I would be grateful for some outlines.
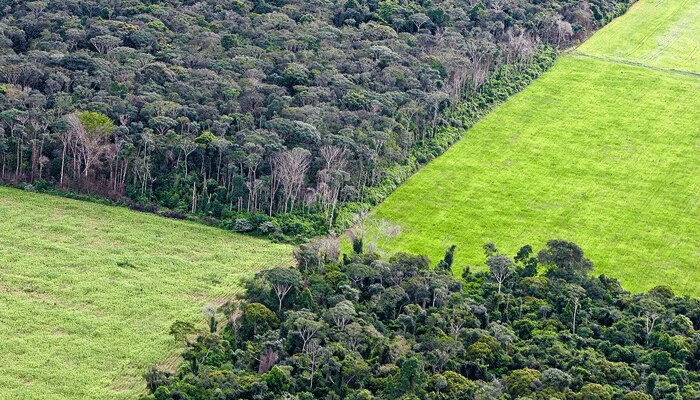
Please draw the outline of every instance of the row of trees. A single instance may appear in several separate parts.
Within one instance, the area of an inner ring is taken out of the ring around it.
[[[364,200],[367,186],[378,185],[396,163],[404,163],[410,151],[433,138],[441,125],[460,122],[450,115],[460,101],[474,99],[492,73],[506,64],[524,68],[541,45],[567,47],[624,10],[632,0],[500,0],[478,1],[446,0],[424,1],[370,0],[331,1],[189,0],[150,1],[140,0],[43,0],[23,2],[1,0],[0,39],[0,151],[2,180],[60,187],[158,205],[169,209],[231,220],[232,225],[244,230],[264,219],[251,219],[248,213],[315,215],[306,219],[323,232],[333,225],[339,202]],[[475,100],[476,108],[487,107]]]
[[[398,253],[386,260],[374,254],[359,253],[339,259],[337,245],[332,239],[323,239],[297,249],[297,268],[273,268],[248,281],[246,293],[239,301],[205,309],[207,331],[197,333],[192,323],[175,322],[170,332],[184,344],[183,361],[175,374],[153,369],[145,376],[151,394],[144,399],[484,399],[549,399],[602,400],[697,399],[700,393],[700,300],[676,297],[670,288],[662,286],[641,294],[629,294],[614,278],[590,276],[594,266],[577,245],[563,240],[552,240],[538,254],[526,245],[513,257],[503,254],[492,244],[485,245],[485,266],[476,273],[466,266],[460,280],[453,277],[454,246],[448,249],[445,258],[432,268],[427,257]]]

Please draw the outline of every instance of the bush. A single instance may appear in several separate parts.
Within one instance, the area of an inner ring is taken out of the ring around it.
[[[254,230],[255,228],[253,224],[246,218],[237,218],[233,223],[231,229],[236,232],[250,232]]]
[[[181,220],[183,220],[187,219],[187,214],[181,211],[175,210],[168,210],[166,211],[161,213],[160,215],[164,217]]]

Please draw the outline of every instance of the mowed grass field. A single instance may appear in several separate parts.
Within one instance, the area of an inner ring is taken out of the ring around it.
[[[700,0],[640,0],[624,15],[610,23],[578,48],[579,52],[613,59],[626,62],[634,62],[653,67],[673,69],[700,74]]]
[[[485,269],[482,245],[491,240],[511,256],[525,243],[541,249],[548,239],[561,238],[577,242],[595,263],[597,272],[619,278],[627,290],[640,291],[665,283],[682,293],[700,296],[700,79],[691,74],[660,70],[657,66],[676,66],[663,59],[654,68],[607,61],[577,53],[563,56],[553,68],[466,133],[466,137],[415,175],[375,210],[370,219],[401,225],[402,234],[385,245],[385,251],[406,251],[428,254],[435,263],[440,260],[449,244],[457,244],[456,267],[470,265]],[[631,39],[622,34],[609,34],[613,29],[624,31],[647,28],[648,18],[629,14],[595,37],[582,48],[598,58],[607,56],[601,47],[613,49],[616,42],[623,50]],[[685,4],[685,8],[669,13],[668,20],[656,22],[669,27],[675,21],[685,21],[697,11],[698,1],[667,1],[642,0],[630,13],[653,12],[663,16],[657,6],[661,3]],[[691,29],[678,41],[700,43],[699,30]],[[674,48],[677,60],[691,61]]]
[[[174,364],[179,345],[168,333],[169,326],[178,318],[203,325],[202,308],[206,303],[219,301],[238,292],[240,279],[262,269],[291,263],[291,248],[193,223],[172,220],[119,208],[0,188],[0,399],[133,399],[146,390],[142,375],[152,365],[162,363]]]

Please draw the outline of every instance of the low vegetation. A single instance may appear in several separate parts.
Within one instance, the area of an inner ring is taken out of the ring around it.
[[[510,253],[526,240],[539,247],[552,237],[564,237],[581,244],[598,263],[598,271],[619,278],[626,289],[641,292],[666,283],[682,294],[700,295],[700,262],[700,227],[697,222],[699,196],[700,156],[698,149],[700,106],[700,79],[692,74],[602,60],[595,49],[619,47],[626,50],[629,37],[621,32],[634,31],[663,34],[664,29],[652,30],[644,11],[667,19],[658,20],[654,26],[669,26],[678,21],[690,21],[677,27],[679,43],[693,39],[697,44],[697,2],[675,2],[669,10],[658,1],[642,1],[626,16],[597,34],[577,52],[562,57],[550,71],[468,131],[464,139],[420,171],[378,207],[366,225],[370,233],[366,242],[377,242],[376,232],[391,226],[400,226],[400,234],[392,239],[377,241],[381,251],[406,251],[438,257],[453,243],[464,249],[456,260],[457,267],[480,264],[479,243],[497,241]],[[684,48],[690,57],[698,54],[692,48]]]
[[[614,21],[578,48],[578,52],[629,62],[639,63],[657,68],[672,69],[700,74],[700,0],[645,0],[639,2],[624,16]]]
[[[198,322],[206,303],[220,304],[239,290],[241,279],[271,266],[288,264],[291,260],[291,248],[188,222],[171,220],[117,208],[9,189],[0,188],[0,351],[0,399],[132,399],[144,392],[143,373],[154,364],[172,365],[174,352],[179,344],[168,335],[171,322],[177,319],[189,322]]]
[[[149,399],[164,400],[254,399],[447,400],[539,399],[606,400],[696,399],[700,394],[700,300],[676,297],[671,289],[662,285],[642,294],[629,294],[611,277],[591,275],[593,264],[576,244],[552,239],[536,254],[530,246],[523,246],[512,259],[490,242],[482,248],[487,272],[463,271],[460,281],[453,272],[454,246],[433,269],[427,257],[398,253],[384,260],[371,253],[341,257],[327,244],[303,246],[296,253],[299,269],[270,269],[248,282],[241,302],[231,302],[208,314],[208,328],[195,337],[184,335],[194,331],[179,323],[173,333],[185,343],[184,360],[175,375],[155,369],[148,373]]]

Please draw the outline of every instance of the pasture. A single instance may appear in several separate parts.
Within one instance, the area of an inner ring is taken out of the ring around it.
[[[0,388],[0,399],[131,399],[145,391],[143,373],[154,364],[172,364],[180,346],[168,333],[169,327],[177,318],[203,325],[202,308],[208,302],[216,303],[239,291],[239,281],[262,269],[291,263],[291,248],[186,221],[177,221],[120,208],[70,200],[0,187]]]
[[[454,264],[459,268],[469,265],[484,269],[483,244],[492,240],[507,254],[514,255],[521,245],[530,244],[537,250],[549,239],[560,238],[577,242],[596,263],[596,271],[619,278],[627,290],[640,291],[661,284],[671,285],[680,293],[700,295],[700,155],[700,81],[697,77],[575,55],[561,57],[552,69],[523,92],[515,96],[466,133],[462,140],[411,178],[374,211],[369,224],[384,220],[402,227],[402,234],[384,246],[385,251],[400,250],[428,254],[434,262],[438,262],[450,244],[458,245]]]
[[[642,0],[637,3],[624,15],[611,22],[578,48],[581,53],[608,58],[624,62],[639,63],[655,68],[672,69],[691,72],[700,75],[700,0]]]

